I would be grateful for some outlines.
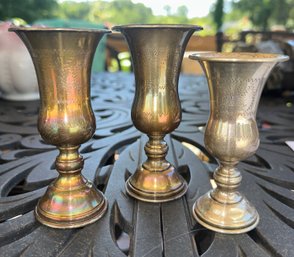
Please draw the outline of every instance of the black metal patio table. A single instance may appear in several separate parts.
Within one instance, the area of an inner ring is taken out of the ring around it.
[[[237,235],[226,235],[213,232],[202,227],[192,218],[192,205],[198,197],[209,190],[213,184],[212,173],[217,164],[213,157],[204,149],[203,134],[209,111],[208,92],[205,77],[184,75],[180,77],[179,89],[183,112],[181,125],[165,139],[170,147],[168,158],[176,167],[189,184],[188,193],[182,198],[168,203],[156,204],[140,202],[127,196],[124,187],[125,180],[135,171],[139,159],[145,156],[143,148],[146,138],[133,127],[130,114],[134,91],[134,74],[122,73],[99,73],[92,76],[92,106],[96,116],[97,130],[92,139],[81,146],[81,153],[85,159],[84,176],[93,181],[105,194],[109,203],[108,211],[102,219],[84,228],[63,230],[50,228],[42,225],[35,220],[33,210],[39,198],[45,191],[47,185],[58,175],[54,168],[54,162],[58,152],[54,147],[46,144],[41,139],[37,130],[38,101],[18,102],[0,100],[0,256],[83,256],[112,257],[128,256],[145,257],[197,257],[258,257],[273,256],[294,257],[294,153],[284,142],[288,140],[294,140],[294,97],[282,98],[262,97],[257,117],[259,127],[261,144],[256,154],[238,165],[243,177],[240,190],[257,208],[261,218],[259,226],[249,233]]]

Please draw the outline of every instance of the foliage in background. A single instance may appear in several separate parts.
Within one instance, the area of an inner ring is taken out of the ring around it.
[[[215,24],[216,28],[216,31],[220,31],[222,29],[224,13],[224,0],[217,0],[212,10],[213,20]]]
[[[59,9],[57,15],[58,18],[74,18],[78,17],[81,19],[96,23],[103,23],[110,26],[118,24],[135,23],[151,23],[191,24],[196,24],[204,27],[204,31],[201,32],[201,35],[213,35],[215,31],[212,20],[209,16],[189,19],[187,16],[188,12],[188,8],[185,6],[179,6],[175,13],[171,13],[171,8],[169,5],[165,5],[166,15],[154,16],[151,9],[140,3],[135,4],[129,0],[115,0],[113,1],[100,1],[76,3],[77,2],[67,1],[59,4]]]
[[[35,20],[42,18],[49,18],[53,16],[54,11],[58,6],[56,0],[0,0],[0,20],[6,20],[14,18],[20,18],[29,23],[33,22]]]
[[[204,27],[206,29],[200,34],[204,35],[216,33],[211,18],[209,17],[194,18],[190,19],[187,17],[188,9],[186,6],[179,6],[175,13],[171,13],[171,7],[167,5],[165,7],[167,15],[157,16],[153,14],[151,9],[140,3],[134,3],[130,0],[98,1],[86,1],[82,2],[68,1],[59,2],[56,0],[0,0],[0,20],[10,20],[17,17],[22,19],[31,25],[35,20],[51,19],[77,19],[87,21],[94,23],[105,24],[106,26],[110,26],[118,24],[135,23],[159,23],[196,24]]]
[[[81,2],[65,1],[67,2],[60,3],[55,13],[56,17],[56,18],[65,19],[74,19],[89,20],[88,17],[88,16],[91,11],[92,6],[87,2]]]
[[[168,5],[165,6],[166,14],[167,15],[157,16],[153,16],[151,20],[151,23],[172,23],[185,24],[190,23],[189,19],[187,17],[188,12],[188,8],[185,6],[179,6],[175,14],[171,12],[171,7]]]
[[[140,3],[134,3],[130,0],[96,1],[88,1],[80,2],[68,1],[58,2],[58,0],[0,0],[0,20],[5,20],[15,18],[20,18],[24,20],[28,23],[32,23],[37,20],[49,18],[58,19],[75,19],[82,20],[98,24],[104,24],[109,27],[116,24],[137,23],[175,23],[196,24],[205,28],[199,35],[213,35],[220,29],[227,35],[232,35],[237,33],[244,29],[269,29],[271,25],[278,24],[284,25],[287,29],[294,29],[294,7],[294,0],[217,0],[211,9],[210,14],[205,17],[188,18],[187,16],[189,7],[181,6],[173,13],[171,12],[172,8],[168,5],[165,6],[166,15],[156,16],[153,14],[151,9]]]
[[[242,11],[243,15],[248,15],[249,18],[253,25],[256,29],[260,29],[265,31],[269,29],[273,25],[282,25],[291,29],[294,28],[293,24],[294,16],[294,0],[249,0],[251,1],[245,0],[233,0],[233,9]]]
[[[95,23],[110,23],[114,24],[129,23],[147,23],[152,15],[152,10],[139,3],[137,4],[132,3],[130,0],[117,0],[106,2],[107,1],[84,2],[80,2],[80,3],[68,1],[59,4],[59,9],[57,13],[57,17],[65,19],[67,18],[76,19],[81,19]]]
[[[99,19],[99,18],[104,22],[108,22],[117,24],[134,23],[148,23],[153,15],[151,9],[140,3],[135,4],[128,0],[115,0],[117,1],[106,2],[102,2],[104,1],[98,2],[98,1],[94,3],[93,10],[97,9],[96,16],[93,12],[92,18]]]

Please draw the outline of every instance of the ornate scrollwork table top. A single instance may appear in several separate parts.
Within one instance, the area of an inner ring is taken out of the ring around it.
[[[201,227],[192,217],[192,206],[196,199],[213,186],[212,175],[216,162],[204,148],[203,134],[209,111],[208,91],[205,78],[186,75],[180,76],[179,91],[182,107],[182,123],[166,140],[170,148],[168,158],[177,168],[190,185],[185,197],[168,203],[158,204],[139,202],[127,196],[125,192],[124,183],[135,170],[140,159],[145,158],[143,147],[146,138],[132,126],[130,111],[134,93],[134,74],[120,73],[101,73],[93,75],[91,92],[92,98],[92,106],[96,116],[97,129],[92,139],[81,146],[81,153],[85,159],[84,175],[95,183],[105,194],[109,202],[109,209],[105,216],[96,223],[80,229],[59,230],[46,227],[35,221],[33,210],[39,198],[45,191],[47,185],[58,175],[53,166],[58,151],[55,147],[45,144],[40,137],[37,129],[38,101],[16,102],[0,100],[0,256],[79,256],[116,257],[125,256],[148,257],[197,257],[238,257],[294,257],[294,153],[284,142],[288,140],[294,140],[294,97],[274,98],[263,96],[257,114],[260,136],[260,146],[256,154],[238,165],[243,177],[240,189],[258,210],[261,220],[257,228],[247,234],[233,235],[226,235],[213,232]]]

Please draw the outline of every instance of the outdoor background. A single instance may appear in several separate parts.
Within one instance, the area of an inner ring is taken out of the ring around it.
[[[0,21],[11,21],[16,25],[42,25],[51,27],[102,28],[110,28],[115,25],[124,24],[146,24],[150,23],[167,24],[191,24],[203,26],[203,31],[197,32],[197,36],[191,38],[187,47],[181,70],[186,73],[202,73],[200,66],[196,67],[187,56],[193,51],[260,51],[293,54],[294,24],[294,0],[171,0],[167,1],[149,0],[119,0],[89,1],[77,0],[73,1],[57,0],[0,0]],[[129,51],[121,35],[110,34],[101,41],[97,49],[92,67],[94,71],[132,71]],[[242,41],[241,31],[273,32],[272,31],[286,32],[289,34],[275,34],[279,41],[279,45],[273,42],[261,47],[257,45],[258,40],[268,40],[274,39],[263,34],[259,37],[249,33]]]
[[[155,0],[147,1],[124,0],[102,1],[87,1],[27,0],[0,0],[0,20],[7,20],[17,18],[20,23],[26,23],[30,24],[41,19],[77,19],[87,21],[93,23],[103,24],[108,27],[119,24],[132,23],[184,23],[202,25],[204,29],[201,35],[211,35],[215,34],[217,30],[221,30],[225,33],[232,36],[237,32],[241,30],[254,29],[259,30],[282,29],[293,31],[294,27],[294,0],[215,0],[163,1],[164,3]]]

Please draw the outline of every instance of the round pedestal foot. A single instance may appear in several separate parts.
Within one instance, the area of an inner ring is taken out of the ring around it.
[[[246,198],[242,197],[240,201],[236,203],[232,203],[228,204],[221,203],[215,200],[211,196],[209,191],[208,193],[200,197],[196,202],[193,207],[193,215],[196,220],[202,225],[207,228],[214,231],[227,234],[238,234],[245,233],[253,229],[258,225],[259,221],[259,216],[255,208],[250,204]]]
[[[95,188],[93,187],[91,183],[87,182],[82,190],[81,189],[63,192],[54,187],[54,185],[50,185],[46,193],[39,201],[35,209],[35,218],[41,223],[50,227],[63,229],[83,227],[84,226],[93,223],[102,217],[107,209],[107,201],[103,194]]]
[[[188,187],[186,181],[176,172],[172,166],[170,168],[164,171],[160,172],[152,172],[142,168],[138,170],[127,180],[126,185],[126,190],[129,195],[141,201],[157,203],[171,201],[179,198],[183,196],[186,192]]]

